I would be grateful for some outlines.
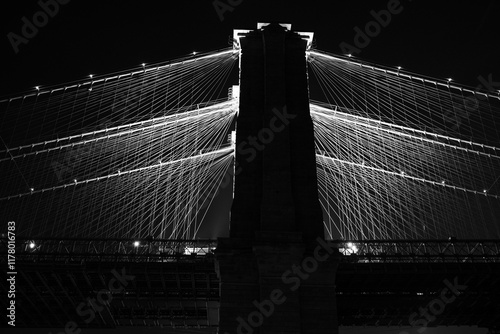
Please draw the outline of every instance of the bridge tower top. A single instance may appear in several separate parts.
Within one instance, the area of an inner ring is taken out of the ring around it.
[[[233,48],[236,50],[240,49],[240,38],[246,34],[252,31],[248,29],[234,29],[233,32]],[[314,35],[314,32],[295,32],[307,41],[307,51],[311,48]],[[277,26],[278,25],[287,30],[287,31],[291,31],[292,25],[287,23],[277,23]],[[276,24],[276,23],[262,23],[257,23],[257,30],[261,30],[265,27],[272,24]]]

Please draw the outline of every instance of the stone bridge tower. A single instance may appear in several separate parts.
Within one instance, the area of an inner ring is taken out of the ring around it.
[[[259,24],[256,30],[235,30],[235,44],[240,50],[240,100],[236,136],[234,198],[231,211],[230,237],[218,239],[216,267],[220,280],[219,334],[250,333],[330,334],[338,332],[335,292],[335,274],[338,262],[338,251],[328,247],[324,241],[323,219],[318,195],[313,124],[310,115],[306,52],[312,40],[312,33],[294,33],[288,24]]]

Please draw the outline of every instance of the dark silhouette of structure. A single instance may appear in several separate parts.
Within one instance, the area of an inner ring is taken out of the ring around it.
[[[249,321],[258,333],[336,333],[335,272],[338,260],[336,256],[327,254],[328,260],[320,268],[302,268],[303,274],[309,276],[310,269],[316,271],[306,280],[294,273],[294,278],[286,278],[282,275],[299,264],[310,265],[303,260],[312,256],[317,243],[317,238],[324,238],[322,214],[318,197],[313,125],[309,112],[309,101],[305,54],[308,40],[278,24],[270,24],[257,30],[246,33],[239,38],[241,49],[240,86],[241,90],[236,142],[236,167],[241,171],[235,178],[235,194],[231,212],[230,238],[219,238],[217,252],[217,263],[221,289],[220,322],[220,334],[243,326],[241,321]],[[253,138],[260,141],[260,146],[251,157],[246,154],[243,144]],[[267,309],[254,314],[256,304]],[[261,313],[267,313],[267,318],[263,320]]]

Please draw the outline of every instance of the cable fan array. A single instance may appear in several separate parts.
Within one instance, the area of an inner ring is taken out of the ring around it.
[[[500,104],[497,97],[430,80],[337,57],[313,50],[308,56],[313,78],[321,88],[327,103],[313,102],[310,109],[315,128],[320,199],[325,213],[325,225],[330,237],[352,239],[428,239],[449,237],[468,238],[500,238],[500,150],[499,146]]]
[[[234,147],[227,138],[234,126],[239,100],[225,98],[227,83],[239,53],[228,49],[104,77],[60,87],[51,87],[29,94],[0,101],[2,111],[0,165],[2,184],[0,191],[0,216],[16,222],[18,236],[39,236],[106,238],[142,238],[149,237],[189,239],[196,238],[223,181],[233,167]],[[317,86],[322,92],[321,102],[311,101],[311,115],[315,127],[318,181],[326,228],[330,238],[361,239],[428,239],[453,236],[460,238],[500,238],[500,103],[497,96],[385,68],[377,67],[316,51],[309,51],[311,96]]]
[[[0,102],[3,109],[2,136],[7,148],[0,152],[0,168],[3,180],[0,192],[0,216],[17,222],[18,234],[28,236],[44,236],[106,238],[136,238],[153,237],[190,239],[196,237],[213,198],[214,193],[233,160],[233,148],[228,138],[237,110],[237,100],[227,100],[225,86],[236,59],[232,50],[225,50],[133,72],[119,74],[80,84],[47,90]]]

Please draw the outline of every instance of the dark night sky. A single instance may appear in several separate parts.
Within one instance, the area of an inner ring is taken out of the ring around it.
[[[41,9],[36,1],[10,1],[2,8],[0,21],[3,35],[1,46],[3,64],[0,96],[31,89],[35,86],[61,83],[85,78],[89,73],[101,74],[137,67],[141,62],[151,63],[184,56],[193,51],[208,51],[228,47],[227,41],[234,28],[252,29],[259,22],[277,21],[292,23],[293,30],[314,32],[318,49],[341,54],[339,44],[343,42],[354,44],[354,26],[364,30],[366,24],[373,19],[369,11],[386,9],[389,1],[266,1],[244,0],[230,12],[224,12],[224,21],[220,20],[212,4],[213,0],[197,1],[165,1],[161,7],[154,1],[72,1],[60,6],[58,13],[48,21],[28,43],[19,45],[19,52],[15,54],[7,36],[10,32],[20,34],[23,23],[20,19],[25,16],[32,21],[33,15]],[[479,83],[477,76],[500,78],[500,49],[498,45],[500,29],[500,1],[445,1],[401,0],[402,12],[393,15],[389,24],[381,30],[357,56],[362,59],[388,66],[400,65],[410,71],[438,78],[452,77],[457,82],[476,87]]]
[[[33,89],[36,85],[49,85],[87,78],[89,74],[101,74],[137,67],[143,62],[152,63],[184,56],[194,51],[207,51],[225,48],[233,29],[254,29],[257,22],[277,21],[291,23],[294,30],[315,32],[317,49],[341,54],[340,42],[353,43],[356,25],[363,30],[366,24],[373,19],[369,11],[387,9],[388,1],[280,1],[244,0],[230,12],[224,13],[224,21],[220,20],[210,0],[148,1],[116,1],[73,0],[59,8],[59,12],[26,43],[19,46],[19,53],[15,53],[7,37],[10,32],[20,34],[23,23],[21,19],[24,15],[31,21],[34,14],[41,9],[36,0],[26,1],[7,1],[2,6],[0,23],[3,35],[1,44],[2,64],[0,87],[0,96]],[[479,75],[487,79],[491,73],[493,81],[500,81],[500,49],[499,45],[500,21],[500,1],[447,1],[401,0],[402,11],[392,16],[390,23],[379,32],[357,56],[364,60],[389,66],[402,66],[406,70],[438,78],[452,77],[456,82],[475,87],[480,84]],[[424,333],[477,333],[472,330],[428,330]],[[398,333],[402,330],[378,329],[369,333]]]

